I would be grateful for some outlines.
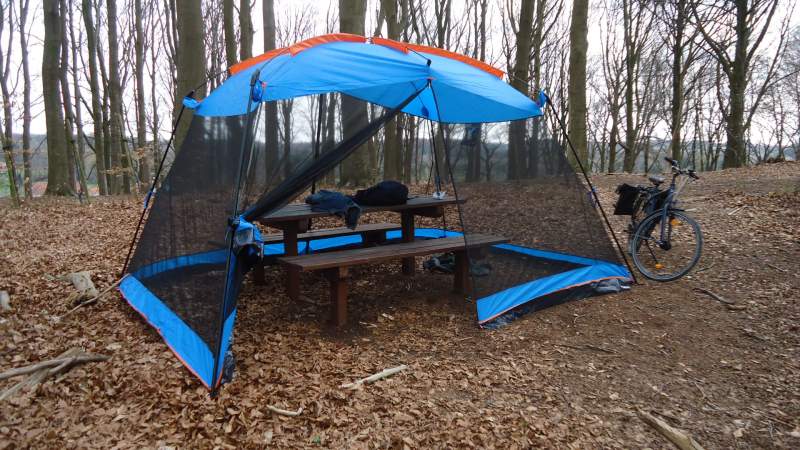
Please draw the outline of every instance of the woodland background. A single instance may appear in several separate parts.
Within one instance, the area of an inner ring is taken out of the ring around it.
[[[428,0],[250,1],[228,0],[1,0],[0,7],[0,86],[2,93],[2,143],[4,151],[0,195],[9,195],[15,204],[34,195],[118,194],[147,191],[165,148],[182,97],[193,90],[199,100],[226,78],[226,68],[255,54],[320,34],[342,32],[385,37],[449,49],[486,61],[504,70],[511,85],[530,96],[544,88],[553,100],[585,165],[595,172],[658,172],[661,158],[665,154],[704,171],[796,157],[800,139],[800,30],[793,0],[678,0],[643,1],[631,0]],[[340,184],[359,184],[384,177],[414,182],[419,171],[419,119],[402,118],[389,124],[358,156],[364,162],[341,168]],[[484,176],[497,158],[506,158],[507,179],[530,176],[536,155],[516,149],[548,138],[564,143],[553,117],[530,126],[509,125],[508,147],[499,155],[477,144],[471,154],[473,178]],[[287,101],[267,107],[267,140],[288,153],[292,140],[315,139],[296,130],[305,126],[313,129],[316,118]],[[325,101],[322,139],[340,129],[341,100],[333,94],[316,101]]]

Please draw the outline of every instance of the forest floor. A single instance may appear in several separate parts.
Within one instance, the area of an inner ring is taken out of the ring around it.
[[[236,377],[215,400],[179,362],[156,333],[116,293],[59,321],[69,307],[65,299],[73,288],[58,275],[88,269],[99,289],[112,284],[121,265],[142,203],[137,199],[97,199],[87,207],[70,200],[38,199],[20,210],[0,205],[0,289],[11,293],[11,311],[0,312],[0,371],[52,358],[73,346],[112,357],[105,362],[87,364],[0,403],[0,448],[115,448],[173,446],[179,448],[261,448],[265,447],[392,448],[494,447],[499,448],[672,448],[668,442],[636,416],[639,408],[688,433],[707,448],[800,448],[800,170],[800,163],[784,163],[706,174],[684,197],[703,228],[706,250],[694,273],[671,284],[644,283],[627,292],[568,303],[525,316],[498,330],[480,330],[475,323],[474,305],[447,293],[451,281],[446,275],[422,274],[412,278],[395,276],[398,264],[359,269],[352,287],[350,326],[339,333],[323,325],[328,310],[311,305],[293,307],[285,296],[276,271],[268,271],[270,287],[245,285],[240,301],[234,348],[237,359]],[[410,369],[352,392],[338,386],[402,363]],[[596,175],[606,208],[613,204],[613,187],[622,182],[646,182],[637,175]],[[708,289],[744,308],[732,309],[695,289]],[[271,414],[268,404],[288,410],[304,409],[297,418]],[[309,295],[324,298],[325,282],[312,278]],[[0,381],[0,392],[19,380]],[[624,224],[614,217],[615,230]]]

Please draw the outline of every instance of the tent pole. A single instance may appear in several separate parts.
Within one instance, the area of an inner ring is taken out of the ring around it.
[[[180,122],[186,106],[182,104],[171,133],[157,170],[145,199],[143,209],[136,227],[135,232],[131,241],[121,273],[120,277],[124,276],[131,258],[132,252],[149,206],[150,201],[153,196],[168,153],[174,140],[178,125]],[[195,90],[192,90],[184,97],[193,98]],[[156,135],[153,139],[157,139]]]
[[[552,112],[556,119],[563,134],[582,173],[585,180],[589,186],[592,195],[600,211],[606,226],[610,233],[635,283],[639,284],[638,280],[635,275],[632,267],[612,227],[595,188],[588,175],[566,131],[566,128],[549,96],[545,95],[546,103],[550,105]]]
[[[285,180],[279,185],[263,196],[252,206],[241,214],[245,220],[252,221],[284,204],[307,188],[310,184],[309,180],[319,177],[329,169],[342,161],[377,132],[386,122],[394,117],[427,87],[427,85],[413,93],[397,106],[370,122],[361,131],[341,142],[334,148],[328,151],[318,159],[299,169],[297,174]]]
[[[225,320],[225,312],[230,294],[232,258],[234,243],[234,234],[238,221],[236,217],[239,207],[242,179],[246,159],[245,154],[248,148],[248,142],[251,138],[254,112],[251,111],[254,89],[260,75],[261,67],[253,73],[251,79],[246,112],[247,118],[244,137],[240,149],[240,157],[236,180],[236,187],[234,198],[233,212],[234,216],[229,219],[229,227],[227,235],[228,247],[225,270],[225,282],[223,298],[220,305],[218,333],[211,382],[212,389],[211,398],[217,397],[222,373],[218,379],[217,374],[220,363]]]

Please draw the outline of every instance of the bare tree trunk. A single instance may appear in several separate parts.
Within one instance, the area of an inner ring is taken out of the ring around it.
[[[97,45],[96,32],[92,15],[93,7],[90,0],[82,0],[82,9],[84,28],[86,30],[88,55],[89,61],[89,78],[92,101],[92,115],[94,134],[94,147],[96,166],[96,176],[100,195],[108,195],[108,190],[107,183],[105,146],[103,140],[103,130],[102,107],[100,97],[100,86],[97,62]]]
[[[33,198],[32,189],[31,150],[30,128],[31,122],[31,80],[29,67],[28,48],[27,18],[29,9],[29,0],[20,0],[20,4],[18,22],[18,27],[20,38],[21,59],[23,75],[23,122],[22,145],[23,167],[23,182],[25,198],[29,199]]]
[[[204,97],[206,76],[205,65],[204,24],[202,19],[201,2],[194,0],[176,0],[176,22],[178,39],[177,58],[177,81],[173,116],[176,117],[181,107],[183,98],[192,91],[197,89],[195,97],[200,98]],[[174,140],[176,150],[180,151],[180,146],[188,130],[192,115],[191,110],[186,110],[182,122],[178,125]]]
[[[534,0],[521,0],[518,30],[516,34],[516,55],[511,85],[525,95],[529,95],[529,74],[531,46],[533,26]],[[508,158],[508,179],[519,179],[524,177],[527,171],[526,120],[512,121],[509,127]]]
[[[223,0],[223,24],[225,45],[226,59],[227,66],[230,67],[237,63],[237,40],[235,32],[234,15],[234,9],[233,0]]]
[[[66,133],[72,164],[70,168],[74,168],[73,176],[77,175],[81,193],[80,203],[89,202],[89,194],[85,168],[83,137],[80,115],[80,92],[75,64],[77,57],[77,42],[74,35],[72,4],[72,0],[62,0],[61,12],[66,18],[66,24],[69,29],[69,34],[64,33],[62,44],[62,59],[61,82],[66,121]],[[70,96],[68,74],[70,67],[68,60],[68,54],[72,51],[72,67],[73,83],[75,88],[74,105]],[[73,124],[75,129],[73,134]]]
[[[623,12],[626,80],[625,87],[625,142],[623,164],[623,171],[630,172],[634,170],[637,152],[636,151],[636,131],[634,123],[635,119],[634,112],[634,91],[637,81],[635,74],[635,69],[638,58],[636,50],[636,45],[632,21],[632,0],[623,0],[622,4]]]
[[[78,166],[78,161],[76,156],[74,128],[74,115],[68,80],[69,60],[69,28],[67,9],[67,3],[72,0],[60,0],[60,14],[63,21],[61,49],[61,61],[59,74],[65,123],[64,127],[67,144],[69,171],[69,179],[70,185],[74,187],[77,181],[76,174]],[[81,186],[81,195],[80,200],[82,204],[85,192]]]
[[[587,39],[588,29],[588,0],[574,0],[573,5],[570,30],[569,76],[568,93],[568,133],[570,140],[574,146],[579,160],[586,166],[588,162],[586,120],[587,109],[586,104],[586,72],[588,43]]]
[[[60,52],[62,36],[64,31],[64,19],[59,13],[60,0],[44,0],[43,6],[44,20],[44,42],[42,64],[43,96],[47,131],[48,167],[48,181],[46,194],[70,196],[74,194],[74,187],[69,184],[69,162],[65,132],[65,127],[61,106],[59,81],[60,69]]]
[[[358,149],[342,163],[340,183],[356,186],[368,184],[371,178],[370,155],[371,139]],[[365,26],[366,0],[339,0],[340,32],[364,35]],[[367,105],[362,101],[342,95],[341,106],[343,129],[343,135],[345,139],[353,135],[366,126],[367,122]]]
[[[398,139],[398,124],[397,117],[387,122],[384,127],[384,142],[383,175],[384,179],[397,180],[401,179],[402,175],[402,146]],[[397,0],[381,0],[381,7],[387,24],[388,38],[395,40],[399,39],[401,30],[398,18]]]
[[[146,186],[142,189],[148,189],[151,178],[151,172],[149,158],[150,154],[147,150],[146,131],[145,95],[144,80],[144,35],[142,21],[142,0],[135,0],[134,6],[135,10],[135,67],[136,85],[137,133],[136,152],[139,162],[140,177],[142,184]]]
[[[2,42],[0,42],[0,93],[2,94],[3,108],[4,124],[1,142],[4,151],[9,181],[10,196],[15,207],[20,205],[15,164],[13,150],[13,130],[12,126],[13,120],[11,105],[11,92],[9,91],[8,82],[10,71],[10,61],[13,48],[14,22],[13,2],[9,2],[7,6],[0,3],[0,38],[6,27],[6,17],[8,20],[8,28],[9,34],[8,38],[7,51],[3,49]]]
[[[151,107],[152,111],[151,124],[151,132],[153,137],[152,152],[154,166],[154,170],[158,170],[162,157],[160,147],[160,119],[158,113],[158,105],[156,87],[156,83],[152,81],[156,80],[157,55],[156,50],[156,46],[152,41],[150,46],[151,62],[151,66],[149,76],[151,80],[150,86],[151,88]],[[157,21],[151,19],[151,36],[154,41],[157,31]],[[157,184],[159,180],[155,180]]]
[[[252,22],[251,13],[250,0],[240,0],[239,16],[240,38],[240,60],[243,61],[252,57],[253,36],[254,32]]]
[[[108,86],[110,106],[109,110],[110,114],[111,166],[114,189],[115,194],[123,193],[130,194],[130,178],[122,175],[125,169],[122,161],[125,156],[125,152],[123,140],[121,93],[118,49],[116,0],[107,0],[108,17],[109,77]]]
[[[266,167],[265,169],[268,177],[273,174],[279,161],[278,152],[278,108],[276,102],[267,102],[265,106],[265,126],[266,152],[265,159]],[[264,51],[266,52],[276,48],[276,27],[274,5],[274,0],[264,0],[262,4],[264,36]]]

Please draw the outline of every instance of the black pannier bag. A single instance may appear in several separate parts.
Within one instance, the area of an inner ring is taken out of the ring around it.
[[[362,190],[358,190],[352,198],[358,205],[371,206],[389,206],[405,204],[408,198],[408,188],[400,182],[389,180],[378,182],[375,186]]]
[[[618,202],[615,204],[614,215],[632,215],[634,212],[634,206],[639,194],[639,190],[637,187],[624,183],[617,186],[616,192],[618,195]]]

